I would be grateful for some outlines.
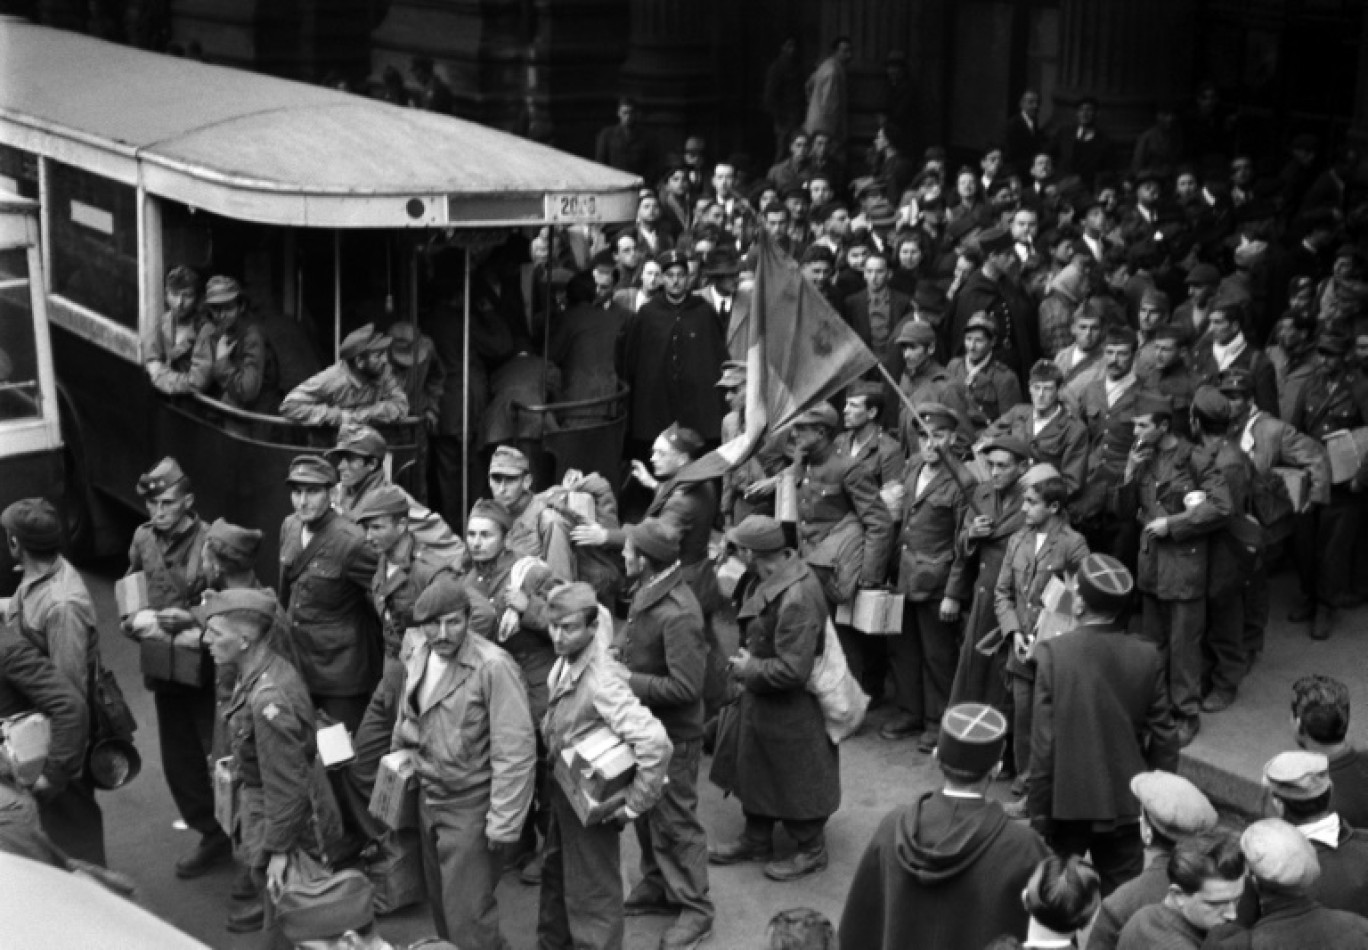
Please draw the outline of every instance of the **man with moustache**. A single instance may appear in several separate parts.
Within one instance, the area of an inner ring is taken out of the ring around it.
[[[380,424],[398,422],[409,412],[408,400],[389,362],[390,337],[376,330],[372,324],[367,324],[343,338],[339,351],[339,361],[300,384],[282,399],[279,411],[284,418],[307,425],[340,425],[345,422]]]

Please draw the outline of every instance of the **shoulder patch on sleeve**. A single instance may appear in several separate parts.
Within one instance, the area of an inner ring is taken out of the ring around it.
[[[279,715],[280,711],[279,707],[274,702],[270,703],[263,709],[262,714],[268,721],[273,722],[275,718]]]

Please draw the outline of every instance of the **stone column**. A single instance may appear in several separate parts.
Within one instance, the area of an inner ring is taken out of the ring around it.
[[[716,140],[716,118],[720,103],[717,75],[719,67],[714,28],[718,14],[718,0],[631,0],[629,5],[630,33],[627,56],[620,73],[622,90],[638,98],[645,125],[654,129],[666,150],[677,150],[686,134],[700,130],[711,142]]]

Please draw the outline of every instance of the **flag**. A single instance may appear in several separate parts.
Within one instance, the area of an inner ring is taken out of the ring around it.
[[[781,429],[811,407],[833,396],[878,363],[877,357],[804,276],[798,264],[774,244],[768,233],[761,231],[758,242],[758,260],[749,316],[745,324],[747,375],[744,432],[680,471],[675,478],[688,482],[708,480],[720,476],[740,465],[757,449],[766,433]]]

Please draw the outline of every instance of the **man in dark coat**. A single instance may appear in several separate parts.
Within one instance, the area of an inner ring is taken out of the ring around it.
[[[965,704],[948,710],[937,748],[937,762],[945,778],[942,790],[922,794],[914,803],[893,810],[880,824],[855,871],[840,923],[840,950],[901,950],[918,946],[943,950],[980,950],[1000,934],[1024,938],[1029,920],[1020,897],[1037,864],[1049,853],[1042,840],[1032,830],[1008,820],[1000,805],[984,797],[1000,768],[1007,726],[1001,712],[982,705]]]
[[[752,514],[726,535],[759,580],[737,614],[746,639],[731,661],[731,672],[742,688],[736,735],[735,791],[745,813],[745,830],[738,840],[709,848],[709,862],[719,865],[766,860],[765,875],[773,880],[792,881],[826,868],[828,859],[823,830],[829,817],[840,807],[839,753],[826,732],[822,710],[806,685],[823,640],[828,605],[819,580],[786,542],[782,526],[772,518]],[[786,859],[772,860],[774,824],[781,822],[798,849]]]
[[[1041,98],[1037,91],[1028,89],[1022,95],[1019,102],[1019,111],[1007,121],[1003,138],[1003,158],[1020,173],[1029,167],[1035,155],[1047,150],[1048,140],[1041,127],[1039,117]]]
[[[986,259],[982,267],[970,275],[956,296],[953,310],[941,327],[941,352],[959,354],[963,352],[964,333],[972,316],[985,312],[996,324],[994,355],[1021,379],[1039,355],[1039,339],[1034,308],[1012,275],[1017,259],[1011,235],[1003,228],[995,227],[981,233],[978,240]]]
[[[1346,740],[1350,718],[1350,698],[1347,686],[1337,679],[1319,673],[1299,678],[1293,685],[1292,713],[1298,747],[1327,756],[1332,787],[1332,807],[1350,827],[1368,828],[1368,757],[1353,743]]]
[[[619,345],[618,374],[632,389],[628,439],[640,458],[646,445],[674,421],[700,433],[706,441],[714,443],[720,439],[722,404],[714,385],[728,356],[725,331],[715,310],[701,297],[688,292],[688,256],[676,250],[660,256],[664,285],[663,295],[648,302],[626,326]]]
[[[1027,801],[1029,812],[1056,852],[1081,855],[1090,852],[1106,896],[1143,869],[1142,846],[1136,828],[1141,808],[1130,788],[1130,778],[1147,768],[1175,771],[1179,749],[1168,701],[1161,658],[1153,645],[1127,635],[1117,620],[1134,591],[1132,575],[1119,561],[1107,555],[1090,554],[1077,571],[1071,607],[1078,626],[1070,632],[1034,645],[1037,670],[1034,693],[1031,777]]]

